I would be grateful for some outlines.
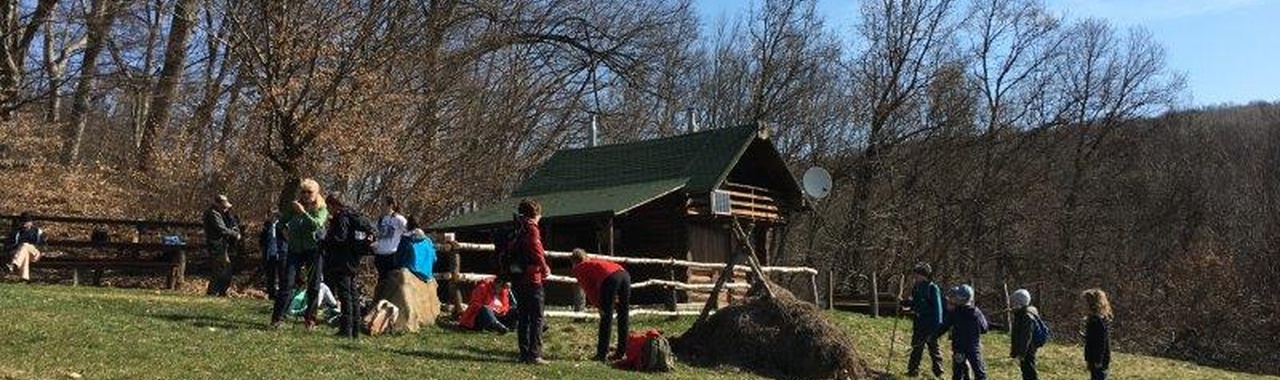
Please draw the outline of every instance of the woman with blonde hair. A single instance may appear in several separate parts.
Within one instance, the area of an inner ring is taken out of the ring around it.
[[[1087,314],[1085,322],[1085,329],[1082,333],[1085,342],[1084,353],[1086,363],[1092,380],[1106,380],[1110,362],[1109,326],[1113,318],[1110,303],[1107,295],[1103,290],[1095,288],[1086,290],[1080,294]]]
[[[307,295],[308,305],[304,317],[307,329],[314,329],[315,323],[316,298],[319,292],[320,278],[323,264],[320,253],[320,242],[324,237],[325,228],[329,215],[320,185],[313,179],[308,178],[301,180],[294,201],[282,200],[280,207],[281,219],[287,228],[288,250],[282,285],[277,292],[273,309],[271,325],[277,328],[282,325],[284,316],[287,311],[296,280],[305,267],[312,274],[307,279]]]

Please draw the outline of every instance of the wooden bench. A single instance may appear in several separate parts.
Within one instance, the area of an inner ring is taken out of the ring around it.
[[[133,230],[133,235],[125,238],[132,241],[114,242],[110,241],[102,242],[83,240],[65,240],[49,239],[41,248],[48,256],[32,264],[32,268],[71,269],[73,285],[80,285],[82,271],[90,271],[93,285],[100,285],[102,276],[109,271],[148,271],[165,275],[169,289],[178,289],[183,282],[187,264],[186,251],[203,247],[188,245],[160,245],[158,233],[164,231],[186,231],[191,233],[183,234],[188,241],[194,240],[202,231],[202,225],[198,223],[165,221],[58,216],[46,215],[33,215],[32,219],[39,222],[65,226],[79,226],[83,230],[113,227]],[[63,228],[42,226],[47,236],[66,236]],[[12,223],[0,223],[0,227],[7,232],[10,225],[17,219],[18,215],[0,215],[0,220],[7,220]],[[98,252],[94,255],[55,255],[61,251]],[[0,244],[7,245],[9,236],[2,236]],[[158,241],[153,243],[141,241]]]

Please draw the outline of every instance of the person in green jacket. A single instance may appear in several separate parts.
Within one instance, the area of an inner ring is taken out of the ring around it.
[[[315,180],[307,178],[301,181],[297,194],[293,202],[283,202],[280,206],[283,221],[287,229],[288,249],[283,282],[276,295],[272,314],[271,327],[276,328],[281,327],[297,278],[307,268],[311,274],[307,279],[307,294],[308,306],[303,315],[307,329],[314,329],[316,304],[323,264],[320,252],[320,241],[324,238],[325,228],[329,215],[320,186]]]
[[[916,264],[912,271],[912,277],[915,282],[910,299],[903,300],[900,306],[911,310],[915,316],[913,322],[912,347],[909,357],[908,372],[908,377],[915,377],[919,375],[919,366],[924,352],[927,348],[931,361],[931,369],[935,377],[941,377],[943,371],[941,351],[938,345],[938,339],[935,334],[942,324],[942,318],[943,314],[940,287],[934,282],[932,267],[927,263],[920,262]]]

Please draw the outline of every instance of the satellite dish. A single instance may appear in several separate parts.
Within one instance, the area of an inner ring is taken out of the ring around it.
[[[828,171],[820,167],[812,167],[806,171],[803,177],[803,189],[805,194],[816,199],[821,199],[828,195],[832,186],[832,179]]]

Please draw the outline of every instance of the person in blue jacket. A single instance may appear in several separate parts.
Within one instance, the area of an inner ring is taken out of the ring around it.
[[[436,259],[436,250],[433,242],[420,228],[414,228],[401,239],[396,254],[397,267],[402,267],[407,269],[422,281],[429,282],[434,280],[433,269]]]
[[[951,329],[951,335],[953,355],[953,380],[987,380],[985,363],[982,357],[980,337],[989,330],[989,325],[984,313],[973,304],[974,292],[970,285],[960,285],[951,289],[947,297],[947,301],[954,305],[954,309],[947,313],[942,325],[935,335],[939,336]],[[974,377],[968,376],[971,368]]]
[[[919,367],[924,351],[927,347],[932,365],[932,373],[937,377],[943,376],[943,361],[937,338],[935,334],[942,324],[943,315],[941,291],[938,285],[934,282],[932,267],[927,263],[922,262],[916,264],[912,271],[912,276],[915,283],[911,294],[911,298],[901,301],[901,307],[911,310],[914,314],[912,340],[907,373],[908,377],[915,377],[919,375]]]

